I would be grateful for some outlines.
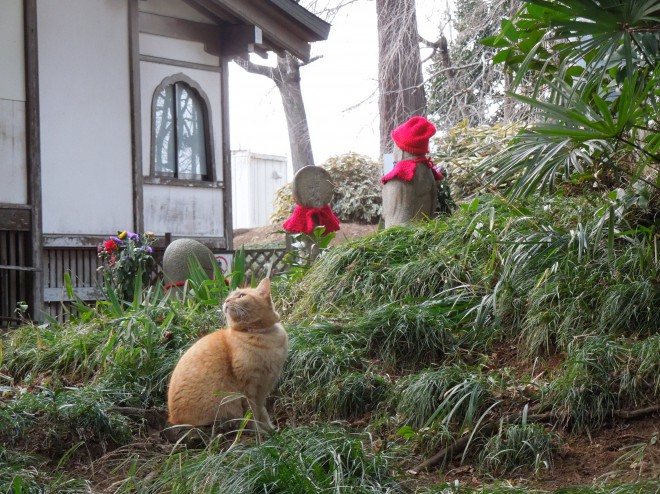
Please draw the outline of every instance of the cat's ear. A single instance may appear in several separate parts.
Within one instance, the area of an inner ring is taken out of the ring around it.
[[[258,294],[259,294],[264,298],[270,299],[271,293],[271,286],[270,279],[268,278],[264,278],[259,284],[256,289]]]

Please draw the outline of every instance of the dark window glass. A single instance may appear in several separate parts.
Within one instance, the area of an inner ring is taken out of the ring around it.
[[[196,180],[208,180],[206,141],[206,134],[203,101],[189,85],[183,82],[177,82],[163,88],[156,98],[154,121],[155,173],[159,176]]]

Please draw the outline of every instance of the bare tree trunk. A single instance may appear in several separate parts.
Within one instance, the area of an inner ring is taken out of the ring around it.
[[[249,72],[265,76],[272,80],[278,88],[282,99],[287,124],[292,164],[294,173],[305,166],[315,164],[312,151],[308,125],[304,103],[302,98],[300,68],[303,64],[287,52],[285,57],[278,57],[278,63],[276,68],[261,65],[242,59],[234,59],[237,64]],[[313,58],[309,63],[317,58]]]
[[[306,113],[301,90],[300,63],[294,57],[287,53],[285,57],[278,57],[277,74],[274,80],[280,92],[284,108],[287,124],[292,162],[294,173],[304,166],[315,165],[314,161]]]
[[[376,0],[377,21],[379,45],[379,94],[380,130],[380,150],[382,155],[390,150],[390,131],[411,117],[417,115],[424,115],[426,108],[426,101],[423,84],[421,57],[419,47],[415,4],[415,0]]]

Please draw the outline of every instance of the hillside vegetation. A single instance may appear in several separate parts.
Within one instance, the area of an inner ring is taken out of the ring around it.
[[[486,63],[503,63],[509,74],[507,98],[529,118],[521,123],[471,129],[466,123],[442,135],[433,158],[444,168],[440,193],[447,215],[415,225],[392,228],[324,250],[311,265],[298,262],[274,284],[275,299],[290,335],[290,352],[277,390],[269,404],[279,431],[262,437],[239,427],[227,434],[215,429],[172,435],[166,425],[165,394],[169,377],[179,357],[197,338],[224,325],[219,309],[228,289],[220,276],[211,281],[198,269],[180,301],[164,295],[161,287],[131,286],[132,300],[120,301],[111,286],[93,309],[77,303],[68,323],[25,324],[2,335],[0,357],[0,492],[235,493],[576,493],[660,493],[660,177],[660,51],[660,5],[654,0],[527,1],[508,19],[501,19],[501,32],[482,41],[496,52]],[[352,221],[378,222],[380,166],[351,154],[335,161],[341,189],[332,206]],[[278,212],[286,216],[293,205],[283,190]],[[240,264],[230,282],[240,285]]]
[[[660,384],[660,268],[657,236],[630,235],[599,221],[600,200],[595,197],[558,197],[511,204],[501,198],[482,196],[461,207],[453,216],[410,227],[397,227],[332,248],[306,272],[296,272],[276,282],[275,297],[290,335],[290,354],[272,406],[279,431],[267,438],[239,432],[225,435],[208,431],[199,439],[171,443],[163,438],[166,384],[179,355],[198,337],[223,325],[220,304],[227,291],[224,284],[197,276],[183,301],[166,298],[155,286],[127,305],[111,299],[81,313],[66,324],[25,325],[4,335],[0,380],[0,492],[16,492],[472,492],[472,485],[491,485],[483,492],[549,492],[566,484],[566,467],[589,451],[590,438],[610,437],[612,447],[597,468],[575,476],[574,483],[588,484],[580,492],[653,492],[659,489],[660,458],[657,421]],[[420,463],[453,444],[455,448],[424,469]]]

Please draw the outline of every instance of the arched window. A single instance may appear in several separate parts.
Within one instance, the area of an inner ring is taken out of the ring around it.
[[[197,84],[182,74],[164,80],[154,93],[153,103],[152,176],[190,180],[213,180],[213,166],[209,111],[207,99]]]

